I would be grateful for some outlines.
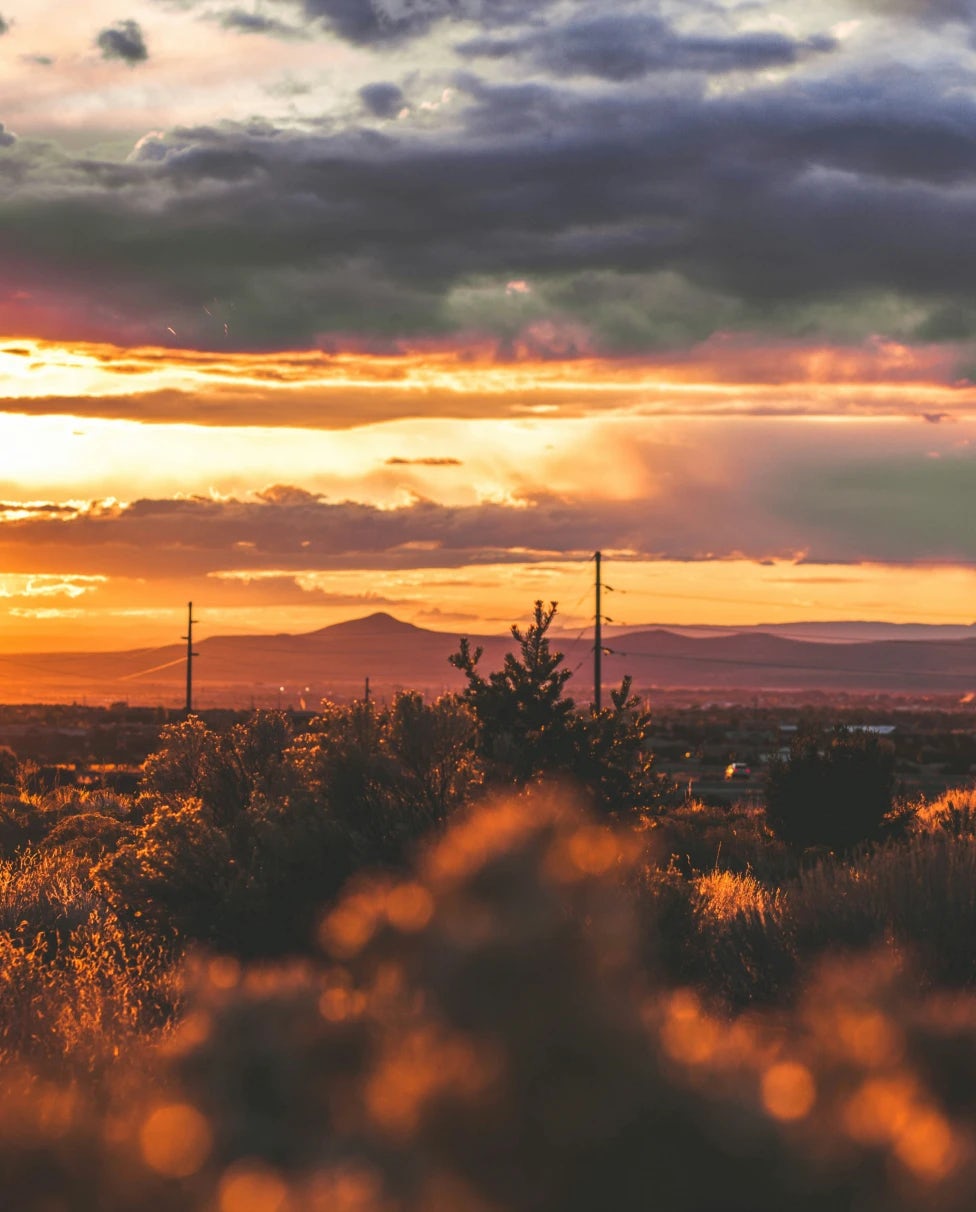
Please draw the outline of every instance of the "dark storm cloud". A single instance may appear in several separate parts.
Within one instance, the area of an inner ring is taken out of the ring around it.
[[[976,0],[868,0],[868,7],[886,17],[902,18],[911,21],[928,30],[939,31],[955,25],[969,26],[967,43],[971,47],[976,45]]]
[[[294,38],[304,36],[302,30],[288,23],[261,13],[235,7],[214,14],[214,18],[225,29],[244,34],[268,35],[281,38]]]
[[[12,23],[0,13],[0,36],[2,36],[9,32]]]
[[[930,458],[920,456],[910,459],[844,460],[839,467],[806,470],[791,476],[789,486],[781,482],[770,495],[769,506],[780,511],[786,527],[796,524],[805,528],[808,558],[811,562],[874,561],[939,561],[972,563],[976,557],[976,545],[966,523],[976,505],[976,478],[971,455]]]
[[[976,0],[868,0],[867,7],[887,14],[909,16],[924,24],[936,26],[952,22],[969,22],[976,19]]]
[[[30,144],[1,161],[7,187],[0,197],[0,256],[18,268],[11,290],[60,293],[68,316],[98,317],[135,336],[219,347],[295,347],[358,332],[376,343],[453,335],[461,324],[510,342],[529,321],[543,351],[549,330],[553,357],[583,348],[563,322],[578,323],[612,347],[617,330],[631,350],[655,338],[620,317],[622,296],[633,294],[633,312],[652,313],[660,274],[686,286],[657,309],[678,330],[686,320],[702,338],[714,327],[757,322],[812,301],[850,299],[855,320],[865,292],[903,296],[933,339],[944,329],[956,340],[973,334],[976,272],[976,105],[966,91],[902,69],[806,84],[785,83],[712,96],[693,90],[575,91],[549,84],[491,85],[466,76],[444,126],[424,132],[403,123],[377,130],[282,131],[266,124],[185,129],[145,142],[130,163],[68,158]],[[581,285],[601,277],[645,285],[588,297]],[[457,293],[476,283],[499,283],[500,294],[485,301],[469,292],[461,320]],[[539,287],[533,296],[505,298],[504,283],[529,278]],[[230,302],[219,324],[202,309],[215,296]]]
[[[17,142],[17,138],[14,133],[6,129],[4,124],[0,121],[0,148],[10,147]]]
[[[428,31],[432,25],[444,15],[450,4],[437,1],[397,4],[391,7],[370,0],[306,0],[305,11],[309,17],[322,19],[328,27],[345,39],[358,44],[399,41]]]
[[[95,41],[104,59],[121,60],[131,65],[148,60],[148,51],[143,33],[138,23],[133,20],[122,20],[98,33]]]
[[[478,38],[459,45],[458,51],[469,57],[487,56],[492,58],[525,57],[556,75],[588,75],[614,81],[636,80],[653,72],[684,71],[718,74],[793,65],[809,55],[837,50],[837,42],[828,36],[799,41],[774,32],[715,37],[680,35],[655,15],[634,13],[605,15],[568,23],[550,30],[532,31],[520,39]]]
[[[487,26],[503,25],[526,20],[533,13],[524,0],[304,0],[304,10],[308,18],[321,21],[328,29],[349,41],[361,45],[398,43],[426,34],[437,25],[445,21],[472,21]],[[537,14],[552,5],[553,0],[539,0],[534,7]]]
[[[364,106],[373,116],[381,118],[393,118],[402,110],[406,103],[406,99],[401,89],[395,84],[383,82],[378,82],[364,86],[358,92]]]

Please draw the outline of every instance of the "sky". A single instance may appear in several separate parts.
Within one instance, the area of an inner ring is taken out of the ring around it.
[[[971,623],[976,606],[976,0],[744,0],[88,0],[82,5],[0,0],[0,651],[139,647],[179,640],[191,599],[201,633],[306,631],[378,610],[451,632],[499,632],[530,614],[534,599],[556,600],[564,627],[584,628],[592,613],[592,552],[602,549],[614,623],[745,623],[838,619]]]

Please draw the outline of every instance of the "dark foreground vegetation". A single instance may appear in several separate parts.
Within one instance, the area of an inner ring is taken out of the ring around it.
[[[718,1211],[972,1209],[976,1195],[976,795],[960,791],[930,802],[897,800],[887,743],[841,731],[801,737],[770,773],[768,807],[711,808],[686,800],[657,772],[644,744],[649,722],[623,686],[602,714],[576,708],[546,634],[551,615],[539,606],[505,669],[482,674],[476,652],[458,651],[468,693],[430,703],[406,693],[389,705],[328,706],[299,734],[282,714],[264,713],[219,734],[194,717],[166,728],[136,794],[73,788],[35,792],[9,762],[0,818],[0,1173],[7,1207],[30,1210],[190,1212],[571,1212],[595,1209]]]

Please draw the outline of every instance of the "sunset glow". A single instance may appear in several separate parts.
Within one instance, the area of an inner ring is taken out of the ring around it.
[[[969,623],[976,545],[966,521],[976,485],[976,314],[962,232],[970,229],[970,86],[976,54],[948,36],[948,19],[836,5],[824,22],[797,0],[771,10],[677,5],[666,19],[644,2],[596,19],[579,3],[546,6],[553,38],[544,44],[515,8],[425,2],[404,7],[275,0],[265,15],[135,0],[122,39],[100,37],[120,16],[103,0],[65,19],[43,0],[28,0],[0,26],[0,266],[0,651],[142,645],[171,639],[191,598],[209,632],[313,629],[379,607],[425,626],[498,632],[538,598],[558,601],[567,630],[587,625],[587,559],[601,548],[623,597],[622,622],[726,625],[841,619]],[[890,71],[890,46],[903,47],[903,73]]]

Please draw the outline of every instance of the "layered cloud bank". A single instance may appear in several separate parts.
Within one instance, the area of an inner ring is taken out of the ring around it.
[[[850,8],[837,8],[622,4],[595,17],[587,4],[342,3],[270,4],[259,14],[204,5],[136,5],[140,17],[104,26],[89,51],[74,29],[46,35],[55,60],[47,70],[23,60],[27,40],[15,22],[1,48],[18,68],[0,96],[0,115],[21,137],[4,150],[5,191],[0,207],[7,326],[26,314],[46,336],[148,341],[209,348],[292,348],[355,339],[389,351],[405,341],[478,332],[506,359],[524,338],[550,356],[656,350],[737,328],[850,341],[877,333],[917,340],[968,338],[972,333],[974,100],[972,51],[951,22],[968,19],[968,11]],[[246,121],[222,109],[244,31],[259,37],[265,68],[240,84],[250,110]],[[198,48],[172,54],[176,30],[220,52],[209,86],[193,78]],[[15,94],[17,74],[40,74],[50,99]],[[139,131],[147,89],[168,122]],[[102,129],[101,142],[78,151],[78,128]],[[147,49],[154,26],[167,49],[158,58]],[[29,21],[47,6],[25,4]]]

